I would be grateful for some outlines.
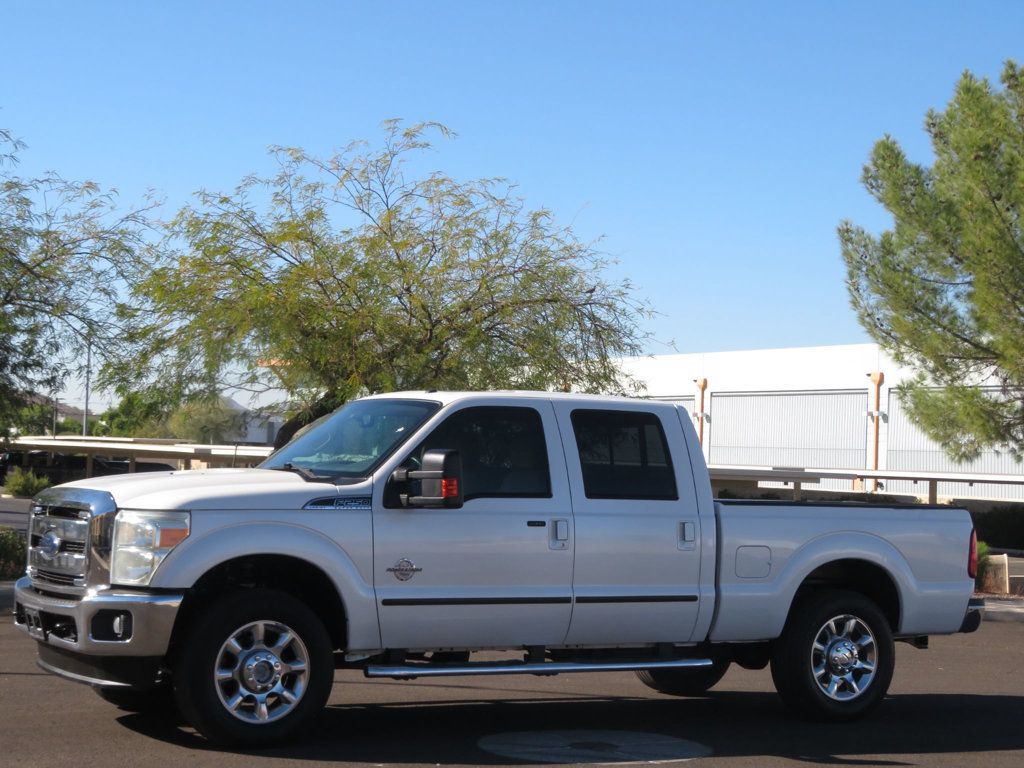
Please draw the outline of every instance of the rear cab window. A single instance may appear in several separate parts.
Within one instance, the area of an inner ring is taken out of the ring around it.
[[[590,499],[675,500],[679,498],[669,448],[661,421],[654,413],[638,411],[594,410],[579,409],[571,411],[571,419],[580,460],[585,496]]]

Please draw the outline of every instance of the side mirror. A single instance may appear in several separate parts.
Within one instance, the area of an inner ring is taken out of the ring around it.
[[[459,452],[453,449],[430,449],[423,454],[421,469],[413,470],[402,468],[396,469],[391,478],[393,482],[402,483],[412,480],[421,480],[421,495],[415,496],[400,494],[402,505],[410,507],[426,507],[459,508],[463,505],[461,460]]]

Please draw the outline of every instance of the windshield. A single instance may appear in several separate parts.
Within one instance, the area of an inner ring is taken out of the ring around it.
[[[402,399],[367,399],[352,402],[315,424],[271,456],[259,466],[264,469],[301,468],[326,479],[341,480],[368,477],[384,460],[440,407],[440,403]]]

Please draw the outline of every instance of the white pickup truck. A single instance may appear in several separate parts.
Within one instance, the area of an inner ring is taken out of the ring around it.
[[[798,712],[817,719],[846,720],[866,714],[884,697],[893,673],[895,639],[926,647],[928,635],[974,631],[982,611],[971,599],[977,552],[970,516],[956,508],[714,501],[704,459],[688,414],[670,403],[568,394],[411,392],[357,399],[314,425],[256,468],[118,475],[70,483],[40,493],[31,512],[27,575],[15,584],[15,624],[38,643],[40,667],[93,686],[109,701],[136,710],[173,702],[197,729],[213,740],[253,745],[289,738],[327,703],[336,667],[361,668],[368,677],[407,679],[425,676],[634,670],[649,687],[670,695],[700,695],[720,679],[730,664],[771,670],[779,694]]]

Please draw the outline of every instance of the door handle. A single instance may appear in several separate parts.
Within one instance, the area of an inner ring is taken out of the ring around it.
[[[678,527],[678,540],[677,545],[680,550],[692,550],[696,548],[696,532],[695,523],[691,521],[681,521]]]
[[[563,550],[567,549],[570,535],[569,522],[567,519],[553,519],[551,529],[550,527],[551,534],[549,540],[549,548],[555,550]]]

